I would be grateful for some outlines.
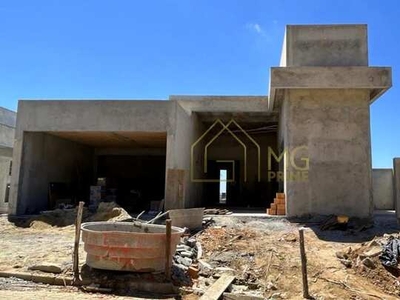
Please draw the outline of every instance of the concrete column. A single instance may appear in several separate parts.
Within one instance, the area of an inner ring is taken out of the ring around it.
[[[285,122],[286,134],[284,143],[287,157],[284,178],[287,197],[287,213],[288,217],[312,214],[320,214],[327,215],[332,214],[368,217],[372,212],[371,163],[369,119],[369,93],[365,90],[289,90],[285,103],[282,109],[286,111],[287,118]]]
[[[280,111],[279,138],[283,143],[286,156],[284,167],[284,188],[287,199],[287,217],[293,217],[317,214],[341,214],[360,217],[370,217],[373,209],[372,191],[370,122],[369,104],[391,87],[391,68],[368,68],[367,29],[365,25],[319,25],[315,26],[287,26],[280,67],[271,69],[269,111]]]
[[[394,158],[393,161],[394,181],[394,198],[396,214],[396,215],[399,221],[400,219],[400,158]]]

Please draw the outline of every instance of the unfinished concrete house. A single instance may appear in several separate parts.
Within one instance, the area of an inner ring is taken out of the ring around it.
[[[286,196],[286,215],[290,217],[314,214],[342,214],[361,217],[369,217],[373,211],[370,122],[370,104],[382,95],[391,85],[391,69],[387,67],[368,67],[367,29],[366,25],[287,26],[284,40],[280,67],[271,67],[269,96],[170,96],[168,101],[143,100],[127,101],[19,101],[13,164],[9,214],[24,214],[55,207],[48,192],[58,184],[58,199],[88,200],[91,186],[103,177],[106,181],[107,189],[104,196],[133,211],[148,209],[152,201],[165,200],[165,209],[207,206],[223,206],[246,209],[265,209],[274,199],[275,192],[284,192]]]
[[[9,200],[11,175],[13,149],[15,129],[16,119],[16,113],[12,111],[0,107],[0,213],[7,213]]]

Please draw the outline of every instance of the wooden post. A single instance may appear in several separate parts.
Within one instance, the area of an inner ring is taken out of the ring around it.
[[[172,220],[168,219],[166,221],[166,236],[165,255],[166,255],[165,260],[165,273],[166,279],[168,279],[169,281],[171,274],[171,221]]]
[[[79,204],[77,212],[77,216],[75,224],[75,238],[74,245],[73,262],[73,266],[74,282],[78,282],[80,280],[79,267],[79,244],[80,240],[81,224],[83,212],[84,202],[80,201]]]
[[[301,258],[302,275],[303,291],[303,298],[307,299],[311,299],[310,298],[308,287],[307,270],[307,262],[305,250],[304,239],[304,233],[303,229],[299,229],[300,252]]]

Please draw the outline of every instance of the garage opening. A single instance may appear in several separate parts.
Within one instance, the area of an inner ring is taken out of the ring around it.
[[[166,148],[166,132],[24,132],[24,140],[28,146],[25,150],[23,158],[30,169],[30,175],[34,177],[23,181],[24,185],[22,191],[26,213],[36,212],[40,210],[57,208],[61,205],[76,205],[80,200],[93,205],[102,202],[115,202],[130,212],[138,212],[150,208],[151,201],[160,201],[164,198],[165,182]]]

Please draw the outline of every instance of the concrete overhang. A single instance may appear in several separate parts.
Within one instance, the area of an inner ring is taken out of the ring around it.
[[[169,101],[177,101],[179,104],[189,115],[193,112],[203,112],[226,113],[235,113],[258,112],[268,111],[268,97],[266,96],[203,96],[173,95],[169,97]]]
[[[392,86],[392,74],[390,67],[359,67],[352,66],[350,67],[275,67],[271,68],[270,77],[270,92],[268,104],[268,109],[271,111],[279,107],[284,95],[284,90],[297,89],[366,89],[370,91],[370,99],[371,103]]]

